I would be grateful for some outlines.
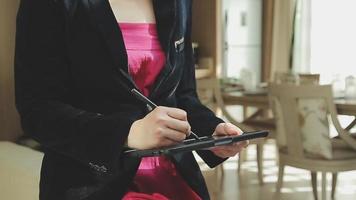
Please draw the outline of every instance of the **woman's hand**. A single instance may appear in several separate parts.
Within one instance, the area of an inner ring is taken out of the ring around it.
[[[232,157],[234,156],[248,146],[249,142],[250,141],[241,141],[243,142],[238,142],[231,145],[216,147],[211,150],[214,154],[222,158]],[[219,136],[234,135],[241,135],[242,133],[241,129],[240,129],[236,126],[230,123],[221,123],[219,124],[218,124],[213,135]]]
[[[159,106],[147,115],[142,119],[135,121],[132,125],[128,136],[127,143],[130,148],[139,149],[150,149],[163,147],[173,145],[183,141],[190,133],[191,128],[187,120],[187,114],[184,110],[173,108]]]

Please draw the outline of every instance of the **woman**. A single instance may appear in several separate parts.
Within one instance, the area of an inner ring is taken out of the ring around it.
[[[16,81],[16,102],[24,131],[40,142],[46,148],[41,171],[40,200],[87,199],[115,200],[122,199],[210,199],[202,175],[192,153],[179,154],[169,157],[158,157],[141,159],[124,157],[122,153],[126,148],[147,149],[163,147],[175,144],[185,139],[192,130],[200,136],[215,135],[235,135],[241,132],[237,127],[225,123],[199,102],[196,93],[191,42],[191,0],[81,0],[76,1],[64,0],[22,0],[18,13],[15,67]],[[235,145],[197,152],[210,167],[215,167],[229,157],[237,153],[248,144],[243,142]],[[134,87],[160,106],[152,111],[145,103],[136,98],[130,91]]]

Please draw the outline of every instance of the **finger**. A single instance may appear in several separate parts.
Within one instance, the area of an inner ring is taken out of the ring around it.
[[[244,141],[244,148],[247,148],[248,147],[250,143],[249,140],[245,140],[247,141]]]
[[[241,142],[235,143],[232,145],[233,147],[234,148],[242,150],[246,148],[247,148],[248,144],[248,142],[246,141]]]
[[[242,145],[246,148],[249,144],[249,140],[244,140],[246,141],[240,142],[241,144]]]
[[[244,148],[241,146],[235,146],[231,145],[229,146],[222,146],[216,149],[217,151],[228,152],[237,152],[242,149]]]
[[[236,126],[230,123],[221,123],[219,124],[218,124],[215,130],[214,135],[238,135],[242,134],[242,130]]]
[[[168,128],[178,131],[185,134],[185,135],[189,135],[191,128],[188,122],[187,121],[183,121],[172,118],[170,118],[167,122],[167,124],[166,124]]]
[[[242,147],[234,147],[232,148],[233,147],[228,147],[223,149],[220,151],[228,155],[235,155],[242,151],[244,148]]]
[[[215,147],[214,150],[226,152],[238,153],[239,152],[245,148],[246,148],[246,144],[248,143],[244,142],[237,142],[239,143],[235,143],[231,145],[226,145],[218,147]]]
[[[162,139],[158,145],[157,148],[164,147],[172,146],[178,144],[178,142],[168,139]]]
[[[238,152],[239,151],[235,151],[219,150],[214,150],[214,153],[219,156],[224,158],[229,157],[231,157],[235,156]]]
[[[224,127],[225,134],[230,135],[238,135],[242,134],[242,130],[240,129],[236,126],[230,123],[226,123],[225,122]]]
[[[171,140],[175,142],[182,142],[187,137],[186,133],[184,133],[177,131],[173,129],[166,128],[162,133],[162,136],[166,138],[167,139]]]
[[[185,121],[187,121],[187,114],[184,110],[176,108],[168,108],[167,113],[170,117],[180,120]]]
[[[227,135],[225,134],[225,130],[224,126],[225,128],[225,123],[221,123],[217,125],[215,129],[214,135],[219,135],[217,136],[222,135]]]

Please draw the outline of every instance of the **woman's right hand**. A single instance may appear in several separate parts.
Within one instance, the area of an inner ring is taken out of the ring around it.
[[[176,144],[184,140],[190,133],[191,128],[187,120],[187,114],[184,110],[173,108],[160,106],[156,108],[142,119],[135,121],[132,125],[128,136],[127,143],[130,148],[139,149],[141,150],[158,148],[172,145]]]

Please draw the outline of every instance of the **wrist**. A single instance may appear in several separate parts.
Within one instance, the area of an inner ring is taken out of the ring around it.
[[[140,125],[140,121],[142,120],[135,120],[137,121],[133,122],[130,128],[128,136],[125,143],[125,146],[132,148],[135,148],[136,147],[135,142],[139,142],[138,141],[135,137],[138,133],[140,128],[139,129]]]

